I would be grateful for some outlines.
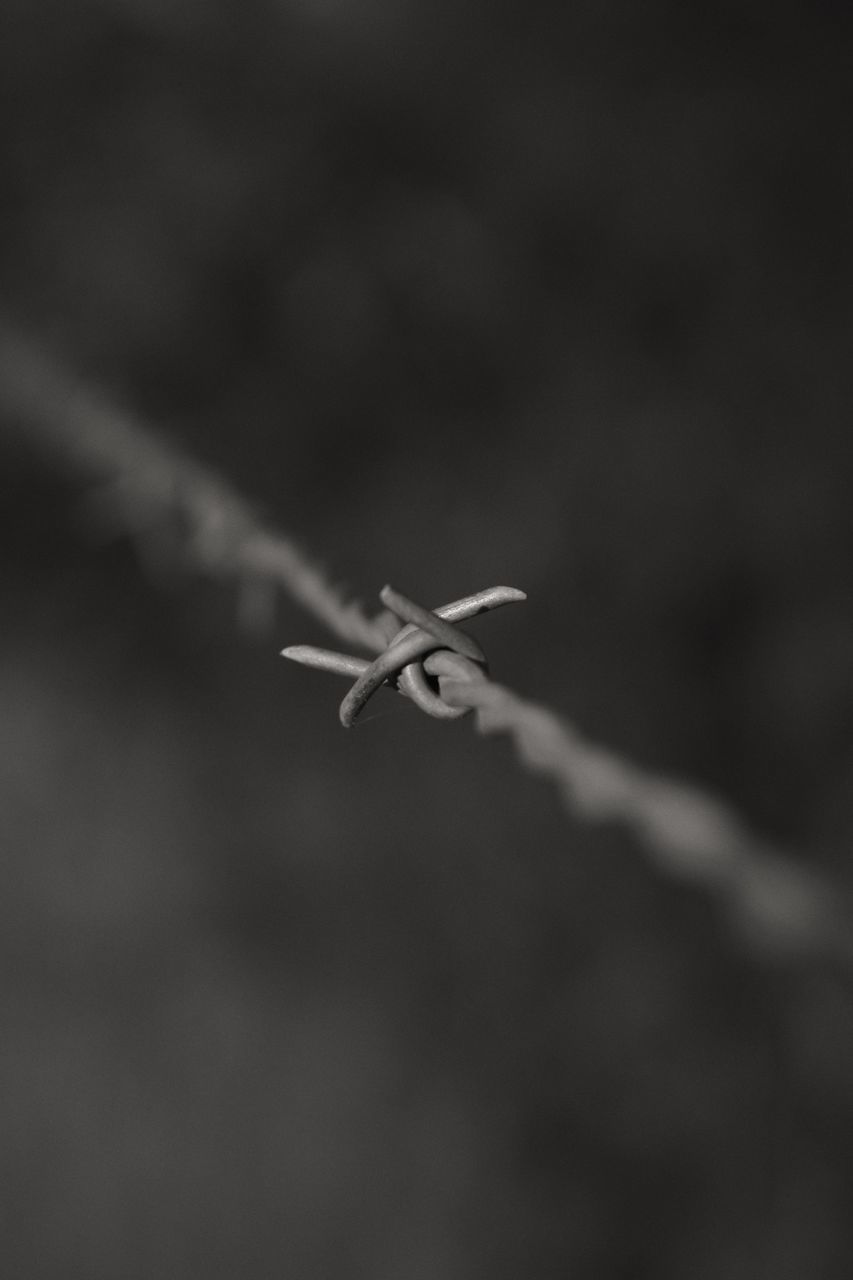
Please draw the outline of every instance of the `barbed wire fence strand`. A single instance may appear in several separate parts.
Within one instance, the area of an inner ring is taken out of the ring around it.
[[[388,614],[370,616],[359,601],[348,598],[291,538],[262,520],[252,505],[220,477],[76,377],[7,319],[0,321],[0,407],[7,432],[15,432],[52,467],[64,470],[89,489],[89,507],[103,524],[134,539],[142,552],[165,526],[180,527],[180,559],[190,569],[232,580],[242,595],[262,601],[254,616],[271,616],[269,602],[280,589],[340,639],[378,654],[387,647]],[[622,824],[661,873],[700,887],[718,897],[740,942],[763,956],[822,955],[853,971],[849,907],[845,895],[806,861],[755,835],[727,803],[692,785],[652,774],[589,741],[563,717],[487,678],[481,670],[450,657],[431,665],[446,703],[472,709],[478,732],[507,734],[521,763],[553,781],[570,813],[580,822]]]

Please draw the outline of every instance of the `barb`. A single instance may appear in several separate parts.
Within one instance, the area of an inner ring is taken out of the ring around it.
[[[380,594],[383,603],[397,614],[399,620],[407,624],[391,639],[387,649],[371,664],[343,655],[307,646],[292,646],[282,651],[282,656],[309,666],[347,675],[357,674],[356,682],[341,704],[340,717],[343,727],[350,727],[373,694],[385,683],[398,687],[428,714],[443,719],[456,718],[467,713],[467,708],[451,706],[430,689],[424,678],[422,664],[417,660],[436,650],[447,650],[467,659],[478,668],[485,668],[485,656],[476,641],[453,625],[450,620],[459,621],[505,605],[526,600],[526,594],[514,588],[497,586],[428,611],[386,585]]]
[[[447,720],[454,719],[466,714],[465,710],[451,706],[435,692],[427,679],[422,664],[414,663],[403,669],[398,678],[398,685],[401,692],[412,699],[419,708],[434,718]],[[496,587],[455,602],[436,611],[440,617],[449,622],[453,622],[477,616],[482,612],[526,599],[525,593],[509,587]],[[399,636],[404,637],[412,627],[404,627]],[[410,603],[399,600],[401,609]]]
[[[380,657],[376,662],[299,645],[283,651],[289,658],[363,682],[352,717],[364,706],[363,690],[388,682],[435,715],[451,718],[473,712],[480,733],[507,733],[522,764],[552,779],[570,812],[580,821],[622,823],[662,873],[696,884],[720,899],[737,934],[753,949],[828,954],[853,970],[853,947],[847,907],[838,891],[801,861],[754,835],[726,804],[692,786],[653,776],[590,742],[554,713],[491,681],[482,665],[446,646],[446,631],[437,636],[433,615],[414,614],[404,597],[385,595],[404,627],[388,611],[373,618],[331,584],[291,540],[262,522],[250,504],[208,470],[57,367],[0,318],[0,384],[7,429],[16,426],[24,441],[99,489],[89,509],[135,540],[144,554],[164,529],[179,528],[181,555],[192,568],[233,579],[253,612],[280,587],[341,639]],[[525,597],[511,588],[494,588],[432,611],[450,624]]]
[[[485,655],[477,642],[457,627],[444,620],[440,612],[429,612],[389,586],[385,586],[380,593],[380,600],[404,622],[421,629],[433,637],[442,646],[459,653],[477,663],[485,663]]]

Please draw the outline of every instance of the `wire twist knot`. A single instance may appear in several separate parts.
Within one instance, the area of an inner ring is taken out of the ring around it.
[[[379,595],[386,612],[377,619],[377,626],[387,639],[387,645],[373,661],[309,646],[292,646],[281,651],[284,656],[308,666],[357,678],[340,705],[340,718],[344,727],[350,727],[377,689],[386,683],[410,698],[428,715],[448,721],[464,715],[472,708],[451,704],[442,698],[437,681],[444,676],[463,681],[482,679],[488,672],[486,657],[477,641],[454,624],[484,612],[526,599],[525,592],[509,587],[494,587],[431,610],[425,609],[387,585]]]

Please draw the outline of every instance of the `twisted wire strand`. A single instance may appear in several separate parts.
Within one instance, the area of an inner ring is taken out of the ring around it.
[[[581,822],[618,822],[631,831],[661,873],[701,886],[721,898],[736,932],[754,950],[795,953],[828,952],[853,969],[853,948],[847,915],[838,893],[816,871],[753,834],[728,805],[694,786],[652,775],[587,740],[564,719],[491,680],[477,663],[442,649],[426,657],[424,667],[436,679],[447,706],[472,710],[479,733],[507,733],[522,764],[555,782],[567,809]],[[389,643],[389,616],[370,617],[359,602],[348,600],[290,538],[260,520],[252,506],[216,475],[68,373],[6,321],[0,320],[0,399],[7,430],[17,427],[30,445],[89,483],[100,484],[103,503],[120,530],[141,537],[179,516],[187,533],[181,550],[189,565],[201,571],[284,591],[339,638],[379,655]]]
[[[586,739],[563,718],[487,678],[476,665],[444,651],[427,658],[424,666],[438,679],[442,697],[452,705],[474,710],[477,732],[508,734],[518,757],[530,770],[546,775],[556,784],[566,808],[579,820],[590,823],[615,822],[630,830],[660,873],[703,888],[720,898],[734,930],[748,945],[765,953],[824,953],[849,967],[853,962],[849,917],[839,894],[818,872],[755,835],[728,804],[695,786],[649,773]]]
[[[245,590],[279,587],[341,639],[378,653],[386,646],[380,621],[369,617],[359,602],[349,599],[292,540],[262,521],[250,503],[211,470],[166,441],[47,357],[38,347],[5,321],[0,321],[0,393],[7,429],[17,429],[30,445],[97,487],[91,497],[90,510],[106,525],[135,537],[144,555],[149,534],[156,539],[166,522],[182,525],[181,555],[197,571],[234,579]]]

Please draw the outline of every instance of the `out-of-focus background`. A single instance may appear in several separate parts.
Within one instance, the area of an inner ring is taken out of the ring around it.
[[[387,581],[429,605],[503,581],[528,590],[529,604],[475,624],[497,676],[646,767],[687,777],[727,796],[754,826],[849,892],[853,802],[853,619],[851,9],[840,2],[488,4],[475,0],[5,0],[0,26],[0,281],[7,324],[240,489],[367,600]],[[385,1280],[848,1278],[853,1264],[853,996],[826,964],[756,955],[705,893],[665,879],[619,829],[579,827],[546,782],[520,770],[507,744],[429,720],[387,692],[348,735],[336,723],[337,680],[282,663],[281,645],[331,639],[283,597],[265,633],[238,626],[236,594],[129,540],[92,538],[84,490],[51,455],[21,447],[8,359],[0,392],[0,810],[0,1156],[2,1273],[16,1277],[310,1277]]]

